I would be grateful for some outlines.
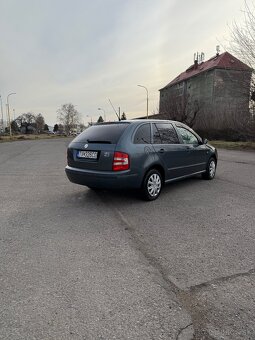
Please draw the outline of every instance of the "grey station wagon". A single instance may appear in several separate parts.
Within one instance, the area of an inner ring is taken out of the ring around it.
[[[68,147],[67,154],[68,164],[65,169],[67,176],[71,182],[84,185],[90,188],[118,189],[131,188],[141,189],[145,200],[155,200],[160,194],[163,184],[198,174],[207,179],[213,179],[215,175],[217,162],[217,150],[195,133],[191,128],[177,121],[159,120],[130,120],[118,122],[96,124],[88,128],[73,140]]]

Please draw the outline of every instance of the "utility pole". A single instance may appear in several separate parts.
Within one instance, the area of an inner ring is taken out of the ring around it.
[[[11,124],[10,110],[9,105],[9,96],[16,94],[17,93],[10,93],[9,95],[8,93],[7,100],[7,105],[6,103],[7,107],[7,111],[9,122],[9,128],[10,138],[12,137]]]
[[[120,122],[120,107],[119,110],[119,114],[118,114],[113,105],[110,99],[109,100],[109,101],[112,107],[115,112],[118,119]]]

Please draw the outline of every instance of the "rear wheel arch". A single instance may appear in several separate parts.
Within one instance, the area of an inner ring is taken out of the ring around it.
[[[157,199],[160,194],[162,187],[163,181],[162,176],[160,171],[154,167],[153,167],[145,174],[141,190],[144,199],[148,201],[152,201],[156,199]]]
[[[155,164],[151,166],[150,166],[145,173],[143,179],[145,178],[149,171],[150,171],[154,169],[160,172],[162,179],[162,184],[164,184],[165,180],[165,171],[163,167],[159,164]]]

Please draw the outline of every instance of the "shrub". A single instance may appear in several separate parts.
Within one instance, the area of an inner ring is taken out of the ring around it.
[[[225,129],[217,130],[213,129],[207,130],[197,130],[197,132],[202,138],[206,138],[210,140],[215,140],[236,141],[255,141],[255,135],[250,133],[239,131],[233,129],[229,129]]]

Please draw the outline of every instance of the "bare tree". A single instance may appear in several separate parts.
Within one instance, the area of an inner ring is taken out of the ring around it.
[[[45,121],[43,116],[41,116],[43,115],[39,113],[35,118],[35,121],[37,132],[40,133],[44,130]]]
[[[79,124],[79,129],[80,131],[84,131],[85,129],[85,125],[82,123]]]
[[[243,15],[243,23],[239,24],[235,21],[231,30],[231,48],[234,53],[247,64],[253,69],[255,68],[255,4],[248,5],[246,0],[244,4]]]
[[[21,132],[26,134],[29,133],[36,133],[36,117],[33,113],[29,112],[27,113],[25,113],[17,117],[15,120]]]
[[[166,119],[176,120],[184,123],[191,127],[195,124],[199,114],[202,108],[202,104],[199,100],[195,99],[191,100],[191,98],[189,94],[178,96],[174,91],[171,93],[169,93],[167,99],[165,99],[160,108],[160,113],[163,114]]]
[[[70,134],[71,129],[75,128],[79,122],[79,114],[77,110],[75,108],[73,104],[69,103],[65,104],[63,104],[60,109],[57,110],[57,115],[59,122],[63,124],[65,131],[68,134]]]
[[[255,4],[254,2],[250,4],[246,1],[244,3],[244,9],[242,10],[243,18],[242,24],[235,22],[231,28],[231,36],[230,47],[231,51],[248,65],[249,65],[254,72],[255,66]],[[255,113],[255,76],[253,71],[253,74],[251,80],[250,94],[251,104],[251,111]]]
[[[21,126],[24,124],[32,125],[35,124],[36,120],[36,118],[34,114],[30,112],[26,113],[25,113],[21,115],[16,118],[16,122]]]

